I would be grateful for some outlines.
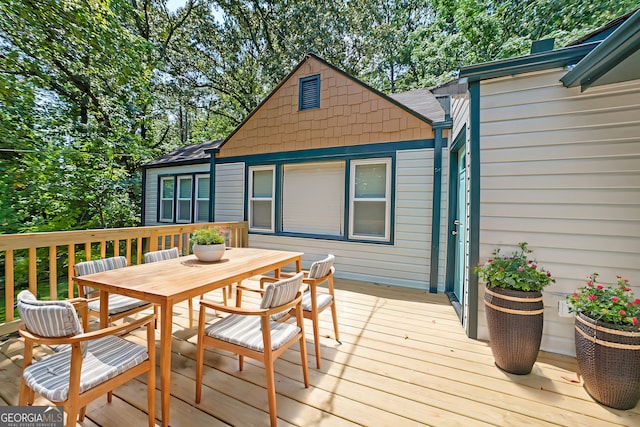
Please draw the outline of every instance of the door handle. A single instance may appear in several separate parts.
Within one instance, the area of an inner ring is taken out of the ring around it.
[[[459,233],[455,230],[452,230],[451,234],[455,236],[456,235]]]
[[[453,223],[455,226],[459,226],[460,225],[460,221],[456,219],[456,221],[455,219]]]

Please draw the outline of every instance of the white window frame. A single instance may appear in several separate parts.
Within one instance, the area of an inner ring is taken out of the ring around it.
[[[159,201],[158,222],[173,223],[174,219],[175,207],[175,197],[176,185],[174,176],[166,176],[164,177],[160,177],[159,194]],[[166,180],[172,182],[174,195],[170,198],[168,197],[164,197],[164,184]],[[162,207],[164,201],[171,201],[171,218],[162,218],[163,210],[163,205]]]
[[[206,214],[207,220],[203,221],[199,220],[199,202],[204,201],[210,202],[210,196],[211,192],[209,187],[209,198],[202,198],[198,197],[200,185],[200,181],[205,178],[210,180],[209,174],[200,174],[195,176],[195,191],[193,195],[195,208],[194,217],[195,222],[208,222],[209,212],[208,207]],[[210,205],[207,203],[207,207]],[[208,185],[210,186],[210,181]]]
[[[175,196],[176,194],[175,213],[176,223],[192,223],[193,219],[193,201],[194,197],[193,190],[193,175],[180,175],[176,177]],[[180,197],[180,182],[187,179],[190,183],[190,195],[188,198],[184,198]],[[180,202],[188,201],[189,205],[189,220],[180,219],[179,211],[180,209]]]
[[[249,230],[254,232],[273,233],[275,232],[275,200],[276,178],[276,169],[275,165],[265,165],[261,166],[250,166],[248,172],[249,176],[248,195],[248,216]],[[259,171],[263,171],[269,169],[272,173],[272,193],[270,197],[253,197],[253,186],[254,172]],[[267,201],[271,202],[270,219],[270,228],[254,227],[253,222],[253,201]]]
[[[391,207],[391,201],[392,197],[391,193],[392,159],[388,157],[383,158],[361,159],[351,160],[350,164],[349,203],[349,238],[355,240],[382,241],[386,242],[390,241]],[[366,202],[385,202],[385,217],[384,236],[359,235],[354,233],[354,223],[355,201]],[[386,164],[385,189],[385,198],[355,198],[355,187],[356,167],[360,165],[368,165],[371,164]]]

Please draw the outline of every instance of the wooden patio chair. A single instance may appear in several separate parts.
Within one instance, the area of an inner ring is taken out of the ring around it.
[[[303,296],[300,290],[303,274],[299,274],[266,286],[259,309],[252,309],[226,306],[212,303],[205,300],[200,301],[201,308],[199,317],[196,374],[196,404],[201,401],[202,382],[205,346],[210,346],[235,353],[239,355],[239,370],[243,370],[245,356],[262,362],[265,366],[271,427],[277,426],[276,398],[274,370],[274,362],[285,350],[299,341],[301,359],[305,388],[309,386],[307,359],[301,301]],[[210,325],[206,325],[206,312],[207,308],[229,313],[230,315]],[[286,315],[292,308],[295,312],[296,324],[277,322],[272,318]]]
[[[87,404],[106,393],[111,403],[113,389],[146,372],[147,376],[148,411],[148,423],[150,427],[155,426],[155,334],[153,326],[155,318],[153,314],[132,322],[91,332],[84,332],[88,322],[81,324],[73,304],[68,301],[39,301],[26,289],[18,295],[18,309],[23,322],[18,329],[24,340],[24,364],[20,390],[19,405],[33,405],[36,392],[55,404],[63,406],[67,416],[66,427],[76,426],[76,419],[83,422]],[[123,339],[120,335],[146,325],[147,329],[146,347]],[[35,362],[33,356],[33,347],[38,344],[58,346],[60,351]],[[87,319],[87,301],[73,300],[81,311],[81,318]]]
[[[331,307],[334,331],[336,340],[340,345],[338,326],[333,276],[335,270],[333,266],[335,259],[334,255],[329,254],[326,258],[315,262],[310,267],[309,271],[305,271],[303,282],[308,285],[308,289],[304,292],[302,302],[303,312],[303,316],[312,321],[315,346],[316,362],[318,370],[321,364],[320,341],[318,314]],[[262,290],[265,283],[272,282],[278,280],[270,277],[262,277],[260,280],[260,286]],[[328,292],[319,292],[317,287],[327,281]],[[283,276],[291,276],[285,273]]]
[[[180,256],[178,248],[174,248],[149,252],[144,254],[144,262],[146,263],[157,262],[171,259],[175,259]],[[190,297],[188,300],[189,320],[189,327],[193,328],[194,324],[193,309],[193,301]],[[228,302],[227,297],[227,293],[226,288],[222,288],[223,302],[226,306]],[[205,296],[201,295],[201,299]]]
[[[157,318],[157,309],[153,303],[121,295],[113,294],[109,294],[109,322],[111,323],[122,318],[152,307]],[[74,265],[76,277],[126,267],[128,262],[124,256],[106,258],[97,260],[81,262]],[[89,315],[100,318],[100,305],[99,296],[94,296],[98,291],[87,286],[82,286],[78,285],[79,295],[82,298],[88,298],[88,305]]]

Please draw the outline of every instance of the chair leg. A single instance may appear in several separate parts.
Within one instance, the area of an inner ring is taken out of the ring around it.
[[[277,427],[277,418],[276,401],[275,382],[273,360],[265,360],[265,366],[267,387],[269,407],[270,423],[271,427]]]
[[[20,391],[19,396],[19,405],[23,406],[29,404],[30,404],[29,399],[31,393],[31,389],[27,386],[26,382],[23,377],[21,381]]]
[[[299,345],[300,347],[301,361],[301,366],[302,366],[305,388],[309,388],[308,362],[307,357],[306,343],[305,339],[304,334],[300,337],[300,341]]]
[[[193,321],[194,323],[193,315],[193,302],[191,298],[189,298],[188,301],[189,320],[189,327],[192,328],[193,328]]]
[[[242,371],[244,367],[244,356],[242,355],[238,355],[239,357],[239,371]]]
[[[149,427],[155,427],[155,397],[156,385],[155,368],[151,368],[148,373],[147,378],[148,387],[147,391],[148,395],[148,421]]]
[[[77,404],[72,404],[64,407],[65,410],[67,414],[67,421],[65,425],[67,427],[72,427],[76,426],[78,417],[78,409],[76,405]]]
[[[204,325],[200,324],[205,320],[205,311],[204,307],[201,307],[199,318],[198,334],[198,338],[196,352],[196,395],[195,399],[196,403],[200,403],[201,399],[202,383],[203,368],[204,358],[204,349],[205,345],[204,340]]]
[[[317,311],[312,311],[312,321],[314,338],[315,352],[317,369],[320,369],[321,362],[320,343],[319,326],[318,315]]]
[[[107,399],[108,403],[112,403],[112,398],[113,394],[112,391],[109,391],[107,394]]]
[[[80,410],[79,414],[78,419],[79,422],[83,422],[86,414],[86,406],[83,406]]]
[[[335,337],[336,341],[340,344],[342,344],[339,338],[338,326],[337,313],[335,302],[335,299],[334,299],[331,306],[331,310],[332,314],[333,322]]]

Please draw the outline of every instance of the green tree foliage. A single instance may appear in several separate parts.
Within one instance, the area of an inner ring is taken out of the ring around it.
[[[0,175],[0,232],[9,232],[138,225],[142,164],[178,146],[226,137],[306,54],[311,51],[383,92],[394,92],[435,85],[452,79],[460,66],[525,54],[534,40],[555,36],[557,48],[637,7],[637,0],[605,1],[534,0],[508,1],[478,0],[345,0],[312,2],[299,0],[187,0],[176,10],[168,10],[166,0],[8,0],[0,2]]]

